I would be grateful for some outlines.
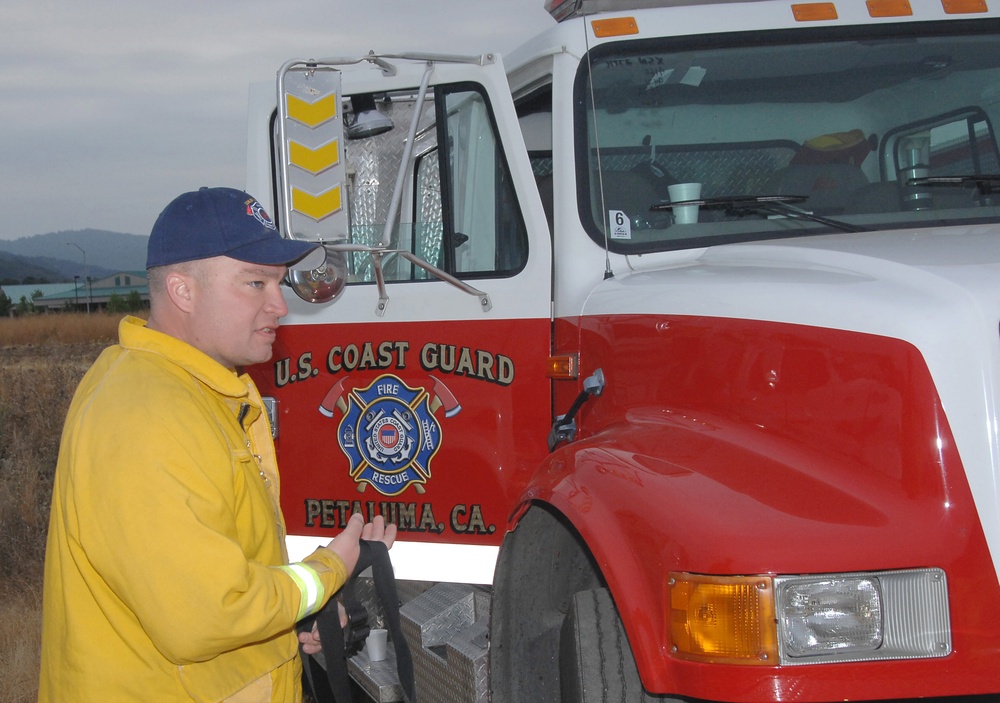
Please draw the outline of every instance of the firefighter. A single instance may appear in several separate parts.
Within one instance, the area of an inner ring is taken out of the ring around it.
[[[269,424],[257,388],[240,367],[269,360],[279,320],[288,311],[279,286],[288,266],[310,269],[323,262],[324,250],[316,244],[282,238],[257,200],[239,190],[215,188],[186,193],[169,204],[152,227],[147,258],[151,305],[148,323],[128,316],[119,325],[119,343],[106,349],[83,379],[73,399],[64,428],[56,473],[45,566],[40,701],[300,701],[301,673],[295,622],[319,610],[347,579],[359,556],[359,537],[393,543],[397,528],[354,515],[340,536],[299,563],[288,564],[284,545],[285,527],[279,505],[279,479]],[[301,635],[306,652],[317,650],[313,635]]]

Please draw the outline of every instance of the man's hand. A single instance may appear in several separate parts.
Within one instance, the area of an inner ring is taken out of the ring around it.
[[[322,645],[318,629],[318,623],[314,622],[310,631],[298,633],[298,638],[304,652],[310,655],[314,655],[322,651]],[[347,627],[348,623],[347,613],[342,604],[337,599],[336,604],[342,629]]]
[[[327,545],[327,548],[341,556],[347,568],[348,575],[352,574],[360,554],[359,539],[384,542],[387,548],[392,548],[397,532],[397,525],[390,523],[387,527],[381,515],[375,517],[371,523],[365,523],[362,515],[358,513],[353,513],[344,531]]]
[[[391,523],[387,526],[382,515],[376,516],[371,523],[365,523],[362,514],[356,513],[351,516],[345,530],[325,547],[341,556],[347,568],[348,576],[353,572],[360,554],[359,540],[374,541],[382,541],[389,549],[393,545],[397,532],[397,526]],[[315,654],[322,651],[321,641],[315,624],[311,631],[300,633],[298,637],[303,646],[303,651],[308,654]],[[336,601],[342,628],[347,626],[347,615],[341,603]]]

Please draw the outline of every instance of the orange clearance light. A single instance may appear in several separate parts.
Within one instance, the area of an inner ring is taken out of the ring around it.
[[[812,21],[835,20],[839,18],[834,4],[829,2],[823,3],[793,4],[792,9],[794,17],[797,21]]]
[[[547,378],[569,380],[576,379],[578,375],[577,365],[578,361],[576,355],[560,355],[547,358],[546,373]]]
[[[670,574],[667,590],[670,618],[670,637],[673,644],[673,654],[679,658],[704,662],[778,666],[778,655],[772,580],[766,576],[714,576],[675,572]]]
[[[912,16],[912,8],[908,0],[867,0],[867,5],[870,16],[874,18],[883,17]]]
[[[958,14],[981,13],[988,11],[986,0],[942,0],[942,5],[946,14]]]
[[[595,37],[600,38],[638,34],[638,29],[636,21],[633,17],[621,17],[596,20],[591,21]]]

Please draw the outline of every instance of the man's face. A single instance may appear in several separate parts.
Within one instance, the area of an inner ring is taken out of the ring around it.
[[[192,344],[229,369],[264,362],[270,359],[280,318],[288,312],[279,284],[286,272],[286,267],[245,263],[225,256],[205,260],[199,264],[194,283],[196,294],[191,322]]]

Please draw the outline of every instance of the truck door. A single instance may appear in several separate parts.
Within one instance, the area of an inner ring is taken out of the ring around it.
[[[371,69],[343,73],[339,108],[344,111],[344,197],[331,199],[315,190],[309,195],[310,208],[339,200],[346,215],[344,231],[330,251],[331,260],[342,256],[346,285],[333,302],[307,302],[288,290],[289,315],[283,320],[271,362],[250,370],[272,409],[282,478],[281,495],[292,559],[337,534],[355,510],[369,518],[380,513],[399,526],[400,540],[392,552],[397,578],[489,584],[508,515],[531,470],[543,456],[551,418],[550,384],[544,367],[550,352],[550,247],[548,231],[500,61],[488,56],[471,60],[387,58]],[[274,97],[257,91],[252,98],[249,191],[273,199],[272,212],[293,223],[297,213],[283,214],[281,129],[275,128]],[[305,147],[313,159],[322,158],[324,135],[294,136],[318,144]],[[381,128],[355,127],[367,109]],[[302,168],[285,165],[293,179]]]

